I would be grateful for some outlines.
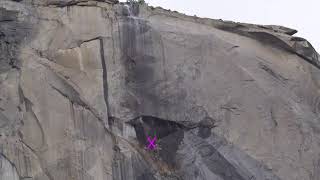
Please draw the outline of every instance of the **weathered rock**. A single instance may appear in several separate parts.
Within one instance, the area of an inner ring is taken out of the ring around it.
[[[318,180],[320,176],[320,143],[319,104],[320,70],[319,55],[305,39],[293,36],[296,30],[280,26],[263,26],[192,17],[158,8],[154,8],[141,4],[121,4],[116,1],[58,0],[35,1],[23,0],[19,2],[2,0],[0,6],[0,180],[32,179],[37,180],[235,180]],[[148,137],[157,137],[155,150],[148,150]]]

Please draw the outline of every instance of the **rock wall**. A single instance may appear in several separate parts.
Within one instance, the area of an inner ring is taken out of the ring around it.
[[[25,179],[46,180],[320,180],[320,135],[319,104],[320,70],[319,55],[305,39],[292,36],[298,31],[280,26],[265,26],[191,17],[159,8],[148,7],[144,4],[122,4],[115,1],[61,0],[27,0],[17,1],[1,0],[0,6],[0,180],[21,180]],[[157,135],[156,150],[146,149],[147,139],[150,135]]]

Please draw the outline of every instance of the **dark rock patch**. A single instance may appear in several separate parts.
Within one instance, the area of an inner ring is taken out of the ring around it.
[[[211,133],[211,128],[205,127],[199,127],[198,132],[198,136],[202,138],[206,138],[210,137]]]
[[[246,180],[245,178],[240,175],[235,167],[212,146],[208,144],[203,144],[203,145],[199,147],[199,153],[201,157],[202,157],[204,162],[210,170],[220,177],[225,180]]]
[[[176,154],[179,148],[179,146],[183,139],[184,135],[184,131],[182,130],[178,130],[178,131],[163,138],[158,143],[160,148],[159,153],[160,158],[165,162],[171,167],[175,167],[177,165],[176,162]]]
[[[215,127],[216,126],[215,124],[215,120],[210,117],[205,117],[201,122],[200,120],[198,131],[198,136],[205,139],[206,138],[210,137],[212,133],[211,134],[211,129]]]
[[[13,68],[15,69],[19,69],[20,64],[18,56],[18,51],[21,44],[26,38],[26,37],[30,38],[31,30],[31,26],[29,23],[20,21],[18,18],[19,11],[13,11],[2,8],[0,8],[0,73],[6,72],[11,69]]]
[[[155,137],[153,136],[156,135],[159,140],[172,134],[182,129],[183,127],[182,125],[172,121],[166,120],[160,118],[149,116],[141,116],[139,117],[134,119],[128,122],[128,123],[134,127],[137,135],[138,141],[143,145],[147,143],[147,136]]]
[[[159,152],[160,159],[167,163],[169,166],[174,167],[176,162],[175,159],[176,153],[180,144],[183,140],[184,134],[183,126],[175,122],[155,117],[149,116],[142,116],[130,121],[129,124],[131,124],[135,129],[138,140],[142,146],[146,146],[148,142],[147,141],[147,137],[153,138],[155,135],[157,138],[157,146],[156,151]]]

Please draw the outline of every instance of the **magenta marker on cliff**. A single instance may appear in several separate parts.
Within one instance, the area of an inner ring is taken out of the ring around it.
[[[147,139],[149,143],[147,146],[148,149],[150,150],[154,150],[156,147],[156,143],[155,145],[156,141],[156,135],[152,140],[151,137],[147,137],[149,138]]]

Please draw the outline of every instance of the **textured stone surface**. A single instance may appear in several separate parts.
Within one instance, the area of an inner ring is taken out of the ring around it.
[[[37,180],[268,180],[320,180],[320,136],[319,103],[320,69],[319,55],[305,39],[293,36],[296,30],[280,26],[264,26],[192,17],[158,8],[135,4],[120,4],[115,1],[98,1],[82,0],[62,1],[58,0],[34,1],[27,0],[17,1],[1,0],[0,8],[0,180],[32,179]],[[153,151],[146,149],[147,137],[157,135],[157,148]]]

